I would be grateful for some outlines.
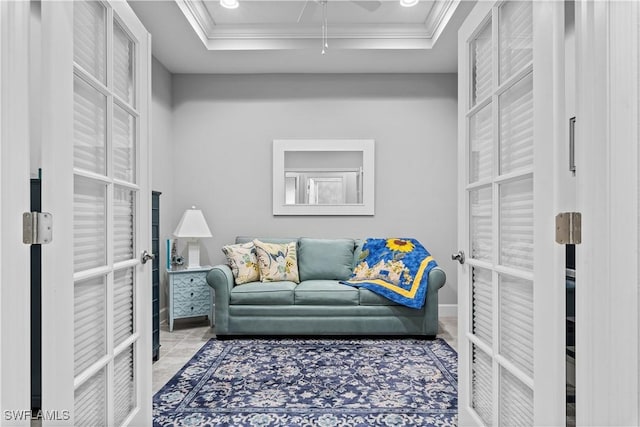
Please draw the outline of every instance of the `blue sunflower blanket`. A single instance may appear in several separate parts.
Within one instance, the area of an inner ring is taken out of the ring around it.
[[[437,264],[430,254],[416,239],[406,238],[367,238],[363,246],[361,255],[350,280],[339,282],[350,286],[366,288],[399,304],[418,309],[424,305],[428,282],[428,273]]]

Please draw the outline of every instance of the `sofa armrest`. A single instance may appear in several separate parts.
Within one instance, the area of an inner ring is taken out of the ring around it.
[[[423,335],[432,336],[436,336],[438,332],[438,290],[443,287],[446,282],[446,273],[439,267],[435,267],[430,270],[428,277],[428,285],[425,303],[425,311],[423,328],[424,328]]]
[[[206,277],[207,283],[214,289],[215,315],[215,331],[216,335],[224,335],[228,334],[229,305],[230,299],[230,292],[234,285],[234,278],[230,268],[226,265],[215,265],[209,272]]]

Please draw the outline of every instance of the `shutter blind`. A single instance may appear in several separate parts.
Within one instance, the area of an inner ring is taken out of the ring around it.
[[[133,332],[133,309],[134,287],[133,270],[130,268],[115,272],[114,277],[114,344],[117,346],[127,339]]]
[[[505,92],[500,98],[500,172],[504,174],[532,167],[533,163],[533,84],[532,73],[519,82]]]
[[[113,236],[114,242],[114,262],[127,260],[133,258],[134,230],[134,192],[116,186],[114,193],[114,232]]]
[[[76,176],[74,182],[74,271],[77,272],[106,265],[106,188],[104,184]]]
[[[493,331],[492,320],[492,307],[493,303],[492,292],[493,287],[492,282],[492,271],[475,267],[472,270],[472,294],[473,302],[472,333],[478,337],[483,342],[491,347],[493,341],[492,336]]]
[[[471,50],[473,55],[472,66],[472,105],[475,105],[483,100],[491,94],[492,86],[492,57],[491,53],[492,43],[492,34],[491,21],[489,21],[479,35],[472,43]]]
[[[501,275],[499,293],[500,315],[500,354],[523,371],[528,377],[533,378],[533,283],[529,281]]]
[[[114,417],[116,426],[122,424],[135,406],[134,360],[133,346],[129,346],[124,352],[116,356],[114,364],[115,371],[114,386]]]
[[[102,276],[97,278],[76,282],[74,286],[74,375],[77,376],[96,362],[107,353],[106,345],[107,339],[105,326],[106,322],[106,278]]]
[[[533,180],[532,177],[500,184],[500,260],[502,265],[528,271],[533,271],[533,230],[534,224],[533,219]]]
[[[105,175],[106,169],[106,97],[80,78],[75,77],[74,82],[74,167]]]
[[[471,221],[470,225],[471,253],[474,259],[492,261],[492,238],[492,191],[490,186],[476,190],[470,191],[470,207]]]
[[[114,177],[121,180],[133,183],[134,179],[135,151],[134,147],[135,137],[135,120],[133,116],[125,111],[124,109],[116,104],[114,108],[113,137],[113,169]]]
[[[492,175],[493,159],[493,133],[492,112],[491,103],[470,117],[470,167],[470,174],[469,182],[472,183],[484,180],[490,179]]]
[[[526,427],[534,425],[533,414],[533,391],[505,369],[501,367],[500,374],[500,399],[501,403],[500,410],[500,425],[505,426],[511,426],[515,427],[520,426]]]
[[[130,105],[134,107],[133,74],[133,65],[134,45],[117,21],[114,21],[114,55],[113,59],[114,75],[114,91],[121,99]]]
[[[83,1],[74,3],[74,62],[95,78],[102,83],[106,83],[106,8],[98,1]]]
[[[75,390],[74,403],[74,424],[77,426],[104,426],[106,418],[106,400],[106,369],[102,369],[96,374],[90,378]]]
[[[511,1],[505,3],[500,9],[500,27],[499,31],[500,37],[500,50],[499,54],[501,83],[505,81],[510,77],[527,66],[533,59],[532,39],[533,33],[532,10],[532,1]]]
[[[471,405],[483,421],[485,425],[493,425],[493,388],[492,384],[493,370],[491,357],[480,350],[476,345],[472,345],[472,354]]]

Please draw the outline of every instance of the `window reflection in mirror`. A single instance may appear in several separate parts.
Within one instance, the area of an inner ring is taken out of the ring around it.
[[[362,192],[363,160],[363,151],[286,151],[284,157],[285,205],[330,205],[363,204]]]
[[[273,141],[273,181],[272,191],[274,215],[375,215],[375,141],[371,139],[290,139]]]

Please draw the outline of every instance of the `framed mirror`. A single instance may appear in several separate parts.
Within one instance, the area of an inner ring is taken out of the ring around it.
[[[374,140],[368,139],[315,140],[311,139],[302,140],[273,140],[273,215],[374,215]]]

